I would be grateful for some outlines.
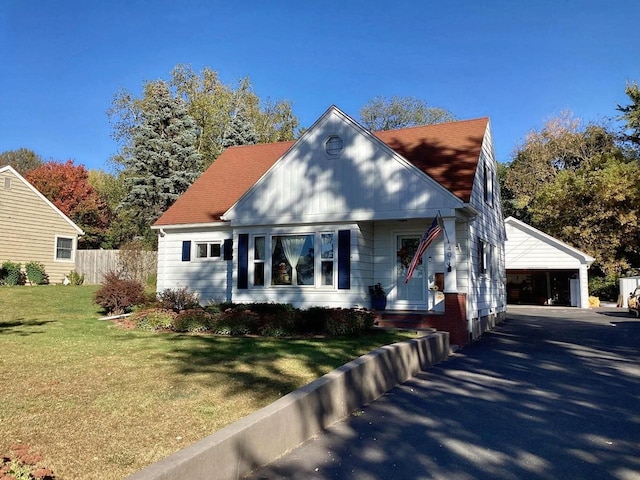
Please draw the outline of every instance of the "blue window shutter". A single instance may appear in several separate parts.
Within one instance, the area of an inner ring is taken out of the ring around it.
[[[350,289],[350,253],[351,242],[350,240],[351,234],[350,230],[338,230],[338,289]]]
[[[238,237],[238,289],[248,289],[248,258],[249,238],[249,234],[240,234]]]
[[[182,244],[182,261],[190,261],[191,255],[191,241],[183,241]]]
[[[223,249],[223,256],[224,260],[232,260],[233,256],[233,240],[231,239],[226,239],[224,240]]]

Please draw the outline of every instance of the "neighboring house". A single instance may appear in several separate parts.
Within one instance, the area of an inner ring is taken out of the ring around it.
[[[370,307],[368,286],[381,282],[388,299],[386,314],[413,312],[430,318],[429,323],[452,332],[452,343],[465,344],[504,317],[506,307],[504,257],[504,227],[489,122],[487,118],[372,133],[338,109],[331,106],[298,141],[228,148],[152,227],[159,231],[158,262],[158,289],[185,287],[200,294],[203,301],[263,302],[288,302],[297,306]],[[406,264],[424,232],[440,212],[444,231],[426,251],[412,279],[405,284]]]
[[[85,233],[10,166],[0,167],[0,262],[9,261],[22,264],[23,268],[26,262],[34,261],[42,263],[51,283],[63,283],[66,274],[75,269],[75,256],[78,236]]]
[[[588,255],[513,217],[508,217],[505,221],[507,240],[505,244],[507,280],[507,299],[510,304],[564,305],[589,309],[588,294],[588,270],[595,259]]]

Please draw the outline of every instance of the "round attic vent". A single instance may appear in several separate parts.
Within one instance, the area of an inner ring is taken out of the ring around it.
[[[343,148],[343,142],[340,137],[336,135],[332,135],[326,140],[325,145],[325,149],[328,155],[335,156],[339,155]]]

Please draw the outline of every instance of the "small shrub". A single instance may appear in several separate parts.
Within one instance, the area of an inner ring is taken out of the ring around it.
[[[211,314],[202,309],[198,308],[199,309],[192,309],[184,310],[176,315],[172,322],[172,327],[175,332],[204,332],[209,331],[213,328],[214,322],[214,315]]]
[[[69,285],[79,286],[83,284],[85,279],[84,275],[79,273],[74,270],[72,270],[67,276],[68,282],[69,280]]]
[[[589,295],[600,298],[607,301],[617,301],[619,294],[619,279],[614,276],[601,277],[595,276],[590,278],[589,279]]]
[[[150,331],[171,329],[176,313],[171,310],[156,308],[141,310],[131,315],[130,320],[135,324],[138,329]]]
[[[20,263],[16,263],[9,261],[5,261],[0,268],[0,284],[11,286],[24,285],[26,280],[24,272],[22,272]]]
[[[296,325],[297,331],[301,333],[320,334],[325,333],[327,325],[331,316],[332,309],[325,307],[311,307],[301,313],[299,320]]]
[[[258,315],[250,310],[245,306],[240,305],[232,309],[227,309],[220,315],[213,328],[214,333],[225,335],[236,335],[259,334],[260,320]]]
[[[140,282],[123,278],[121,272],[110,271],[106,274],[99,290],[95,292],[94,297],[95,302],[103,308],[108,313],[116,315],[130,311],[132,307],[145,301],[144,288]]]
[[[327,322],[326,327],[326,334],[333,336],[357,336],[365,333],[373,328],[375,320],[375,316],[371,311],[358,309],[332,309],[330,317]]]
[[[187,288],[186,287],[179,289],[166,289],[158,294],[158,302],[161,308],[170,309],[177,313],[189,309],[194,309],[200,307],[198,296],[196,292],[189,292]]]
[[[45,268],[43,264],[39,262],[32,261],[25,264],[26,277],[31,284],[39,285],[48,284],[49,282],[48,276],[45,272]]]

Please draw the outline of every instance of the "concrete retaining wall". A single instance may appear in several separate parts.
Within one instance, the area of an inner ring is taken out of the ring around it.
[[[332,424],[343,419],[356,409],[380,396],[388,390],[448,357],[449,353],[449,334],[445,332],[435,332],[420,338],[383,347],[359,358],[327,374],[313,382],[285,396],[266,407],[236,422],[182,450],[130,476],[127,480],[169,480],[188,479],[192,480],[237,479],[266,464],[307,440]]]

